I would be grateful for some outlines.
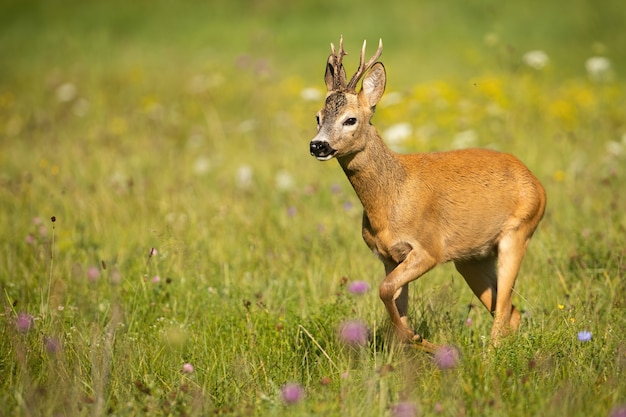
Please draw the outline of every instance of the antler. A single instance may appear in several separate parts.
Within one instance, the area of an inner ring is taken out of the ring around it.
[[[329,91],[346,89],[346,75],[342,64],[342,60],[345,55],[347,55],[343,48],[343,37],[340,36],[339,51],[337,55],[333,42],[330,44],[331,48],[331,54],[328,59],[327,70],[327,79],[326,81]]]
[[[379,44],[377,52],[372,57],[368,62],[364,64],[364,58],[366,46],[366,41],[364,40],[360,56],[360,62],[359,67],[357,71],[350,80],[347,85],[346,90],[355,90],[358,82],[363,76],[368,69],[372,66],[381,55],[383,46],[382,39],[379,39]]]

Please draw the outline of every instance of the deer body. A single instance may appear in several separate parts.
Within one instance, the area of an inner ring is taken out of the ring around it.
[[[384,91],[386,76],[382,63],[372,64],[381,52],[382,42],[375,57],[363,65],[364,43],[359,70],[346,86],[341,58],[345,54],[341,43],[338,56],[333,52],[329,58],[325,77],[328,90],[325,106],[318,114],[318,134],[310,143],[311,153],[321,160],[337,158],[364,208],[362,234],[367,245],[384,263],[386,274],[379,291],[398,336],[405,341],[422,339],[407,326],[408,284],[439,264],[453,261],[473,291],[494,317],[491,337],[495,340],[519,326],[520,315],[511,302],[513,287],[528,243],[545,210],[546,199],[543,187],[531,172],[514,156],[490,150],[476,149],[404,155],[393,152],[384,143],[370,120]],[[356,84],[363,75],[362,89],[357,93]]]

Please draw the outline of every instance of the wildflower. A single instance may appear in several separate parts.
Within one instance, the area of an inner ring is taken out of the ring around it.
[[[613,409],[609,417],[626,417],[626,404],[623,404],[617,407],[618,408]]]
[[[19,332],[24,333],[25,333],[32,329],[32,328],[34,324],[34,317],[27,313],[19,313],[16,320],[16,327]]]
[[[366,345],[368,341],[369,332],[367,326],[362,322],[358,320],[344,321],[339,327],[339,339],[343,342],[348,345],[357,347]]]
[[[211,168],[211,162],[209,158],[202,156],[201,156],[197,158],[196,159],[193,164],[193,170],[195,174],[200,176],[205,174],[209,172]]]
[[[90,266],[87,271],[87,276],[90,282],[94,282],[97,281],[100,276],[100,271],[98,267],[96,266]]]
[[[287,209],[287,213],[288,217],[295,217],[297,213],[297,208],[294,206],[289,206]]]
[[[459,351],[455,347],[449,346],[442,346],[435,352],[434,357],[435,364],[442,370],[452,369],[458,365],[459,359]]]
[[[299,384],[295,383],[286,383],[281,389],[281,394],[283,401],[287,404],[293,404],[297,403],[303,399],[304,395],[304,390]]]
[[[418,413],[417,411],[417,407],[414,403],[410,402],[399,402],[392,407],[392,416],[397,417],[416,417]]]
[[[465,326],[467,327],[471,327],[473,323],[473,322],[472,318],[468,317],[465,322]]]
[[[190,363],[184,363],[182,367],[182,372],[186,374],[192,374],[194,371],[194,366]]]
[[[592,81],[603,81],[607,80],[610,76],[611,68],[611,64],[610,60],[604,57],[596,56],[588,59],[585,63],[585,68],[589,76]]]
[[[35,237],[30,233],[26,236],[25,241],[28,245],[34,245],[36,241]]]
[[[49,337],[44,337],[44,346],[47,352],[54,355],[58,353],[61,349],[61,343],[59,339],[53,336]]]
[[[559,310],[563,310],[565,306],[562,304],[558,304],[557,307]]]
[[[310,87],[303,89],[300,93],[301,98],[306,101],[313,101],[317,102],[323,98],[323,94],[319,89],[311,87]]]
[[[622,143],[615,141],[608,141],[605,145],[606,150],[610,156],[617,157],[621,156],[625,153],[626,147]]]
[[[116,285],[120,284],[122,279],[120,271],[116,268],[115,268],[111,271],[110,280],[111,280],[111,284]]]
[[[291,174],[285,170],[281,170],[276,174],[275,179],[276,189],[283,191],[287,191],[293,188],[295,182]]]
[[[150,257],[155,256],[158,254],[157,249],[153,247],[153,248],[150,249],[149,255]]]
[[[56,97],[59,102],[68,102],[73,101],[77,94],[77,87],[73,84],[68,82],[60,85],[56,90]]]
[[[549,58],[547,54],[543,51],[539,50],[534,50],[528,52],[524,54],[523,58],[523,62],[528,66],[536,70],[540,70],[544,68],[549,62]]]
[[[592,338],[592,334],[590,331],[584,330],[582,331],[580,331],[577,336],[577,339],[582,342],[587,342],[591,340]]]
[[[384,137],[386,142],[391,146],[395,145],[399,145],[403,143],[411,136],[412,132],[412,126],[406,122],[401,122],[403,123],[398,123],[391,126],[385,130],[382,136]]]
[[[159,275],[155,275],[152,279],[152,283],[156,284],[160,283],[161,279]]]
[[[352,202],[348,201],[346,201],[343,205],[343,207],[345,211],[350,211],[353,207],[353,206]]]
[[[358,280],[351,282],[348,286],[348,291],[353,294],[358,295],[360,295],[365,293],[370,290],[370,286],[367,282]]]
[[[251,166],[247,165],[242,165],[237,169],[236,180],[237,186],[241,189],[246,189],[251,187],[253,182],[253,171]]]
[[[562,170],[558,170],[554,172],[553,177],[556,182],[562,182],[564,181],[566,177],[566,173]]]
[[[476,132],[472,129],[468,129],[457,133],[453,140],[452,147],[455,149],[461,149],[470,148],[476,146],[478,141],[478,136]]]

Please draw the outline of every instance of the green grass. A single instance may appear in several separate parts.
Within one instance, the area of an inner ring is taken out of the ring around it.
[[[358,7],[342,2],[226,2],[5,2],[0,5],[0,366],[0,416],[287,415],[386,416],[398,402],[413,402],[421,415],[471,416],[607,416],[626,401],[626,109],[624,13],[620,2],[569,2],[567,8],[542,2],[401,2],[386,4],[368,1]],[[450,264],[433,271],[411,286],[412,325],[434,342],[457,347],[462,356],[457,367],[441,371],[429,355],[390,343],[386,313],[376,291],[384,270],[360,239],[360,205],[337,163],[318,163],[307,154],[320,100],[304,100],[303,88],[323,89],[322,73],[330,41],[346,38],[348,72],[353,69],[360,41],[383,37],[389,86],[373,121],[382,133],[399,123],[409,123],[413,132],[396,146],[404,152],[447,150],[463,141],[514,153],[528,165],[548,190],[548,210],[529,248],[516,288],[515,303],[524,311],[521,331],[489,351],[490,318]],[[360,319],[370,328],[370,343],[362,349],[345,348],[337,339],[337,327],[348,319]],[[589,80],[584,68],[586,58],[603,55],[612,62],[613,75],[602,83]],[[524,52],[543,49],[551,59],[546,69],[534,71],[522,62]],[[292,381],[304,387],[305,399],[291,406],[281,401],[281,386]],[[369,281],[372,290],[359,297],[347,292],[346,281]],[[593,332],[590,342],[576,340],[582,330]],[[193,364],[193,373],[181,372],[185,363]]]

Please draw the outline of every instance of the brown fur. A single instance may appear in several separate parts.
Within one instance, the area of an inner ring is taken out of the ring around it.
[[[324,143],[331,147],[364,208],[362,234],[367,245],[383,262],[387,276],[380,285],[380,295],[398,335],[403,340],[419,339],[407,324],[408,284],[439,264],[452,261],[473,291],[494,317],[491,335],[494,342],[519,326],[520,315],[511,302],[513,287],[528,243],[544,213],[546,202],[544,189],[534,175],[515,156],[486,149],[471,149],[446,152],[403,155],[392,152],[384,143],[370,121],[377,103],[384,92],[386,76],[383,65],[376,62],[365,75],[360,92],[328,91],[325,107],[319,113],[318,134],[312,143]],[[350,118],[357,119],[352,125]]]

